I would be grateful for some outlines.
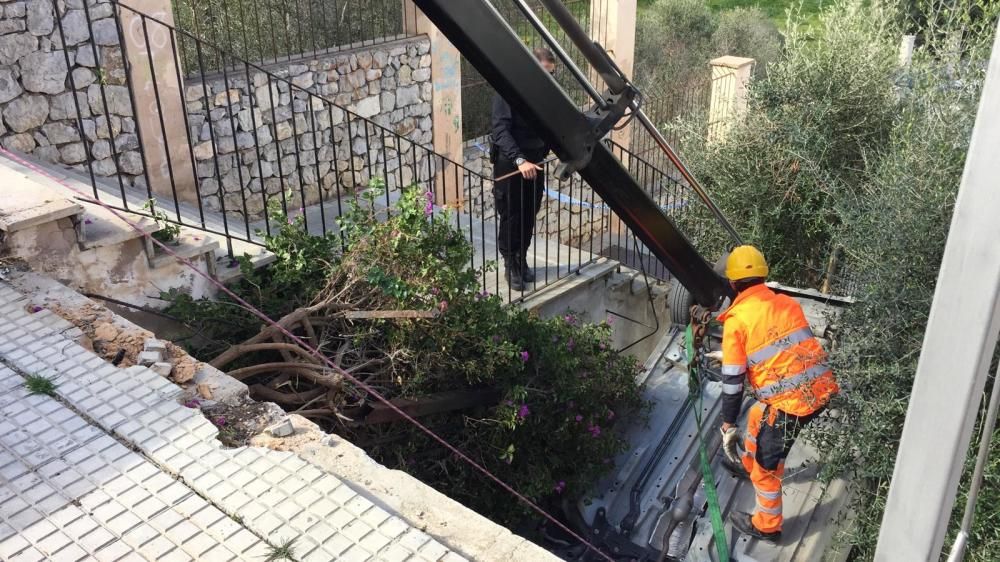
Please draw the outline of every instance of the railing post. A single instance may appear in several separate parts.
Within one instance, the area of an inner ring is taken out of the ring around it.
[[[119,9],[124,42],[123,48],[127,57],[136,110],[135,118],[143,149],[145,163],[151,189],[155,194],[192,203],[198,202],[190,153],[188,135],[182,115],[186,111],[183,94],[180,90],[178,76],[183,77],[180,61],[173,56],[170,35],[173,29],[147,19],[147,29],[150,44],[147,50],[142,18],[129,9]],[[121,4],[173,26],[173,14],[170,0],[121,0]],[[159,104],[154,87],[154,81],[159,93]],[[160,112],[164,115],[161,128]]]
[[[454,163],[463,163],[462,113],[461,94],[461,60],[459,52],[410,0],[402,0],[404,31],[407,35],[426,35],[430,43],[432,98],[432,121],[433,151],[447,159],[436,173],[435,190],[435,203],[461,209],[464,204],[463,174],[457,172]]]
[[[637,0],[590,0],[590,18],[589,35],[608,52],[614,62],[628,78],[632,78],[634,66],[635,35],[637,12]],[[613,131],[610,136],[614,141],[626,149],[630,148],[631,134],[631,125],[617,131]]]
[[[708,127],[708,142],[722,141],[735,120],[744,115],[747,108],[747,91],[755,59],[731,56],[723,56],[710,61],[712,73],[712,85]]]

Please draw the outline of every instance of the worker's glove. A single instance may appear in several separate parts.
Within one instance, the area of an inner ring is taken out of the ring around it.
[[[736,425],[734,425],[724,429],[720,429],[722,436],[722,448],[725,455],[730,461],[736,464],[741,464],[739,449],[739,443],[741,439],[741,435]]]

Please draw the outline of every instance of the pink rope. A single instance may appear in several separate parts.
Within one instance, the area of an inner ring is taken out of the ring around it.
[[[348,373],[303,340],[295,335],[223,285],[220,281],[197,268],[189,259],[182,257],[127,218],[120,211],[97,199],[89,196],[37,166],[0,146],[0,152],[15,161],[49,178],[77,194],[83,201],[99,205],[117,217],[168,254],[214,285],[267,324],[273,326],[332,368],[336,372],[361,388],[394,411],[399,416],[415,426],[427,435],[514,496],[520,501],[542,516],[610,562],[616,561],[517,491],[511,486],[395,405],[372,387]]]

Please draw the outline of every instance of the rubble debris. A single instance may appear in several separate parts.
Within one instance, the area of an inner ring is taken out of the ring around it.
[[[294,434],[295,430],[290,419],[286,417],[281,421],[267,428],[265,431],[275,437],[286,437]]]
[[[150,366],[150,369],[162,376],[167,377],[170,375],[173,368],[172,364],[168,362],[161,361],[155,363]]]
[[[210,385],[206,383],[200,383],[196,385],[196,389],[198,396],[202,398],[210,401],[213,397],[212,389]]]
[[[162,361],[163,357],[161,353],[153,351],[143,351],[138,354],[137,363],[143,366],[150,367],[153,365]]]

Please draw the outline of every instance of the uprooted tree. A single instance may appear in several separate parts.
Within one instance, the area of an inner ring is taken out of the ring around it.
[[[308,236],[299,220],[271,217],[280,228],[265,241],[278,260],[264,271],[254,271],[246,263],[234,292],[278,321],[276,326],[264,325],[244,307],[229,299],[195,301],[185,294],[170,294],[170,312],[193,329],[185,343],[195,355],[248,384],[254,399],[272,401],[348,437],[380,462],[409,472],[492,518],[510,524],[524,513],[516,501],[373,397],[356,379],[388,399],[487,468],[503,475],[517,490],[537,501],[581,494],[606,471],[626,444],[609,429],[618,417],[638,415],[642,410],[634,360],[611,349],[609,324],[584,324],[571,314],[542,320],[479,290],[484,273],[470,267],[472,250],[466,239],[429,205],[428,195],[406,189],[392,209],[379,208],[373,196],[383,190],[378,183],[355,197],[349,211],[339,220],[340,232],[322,237]]]

